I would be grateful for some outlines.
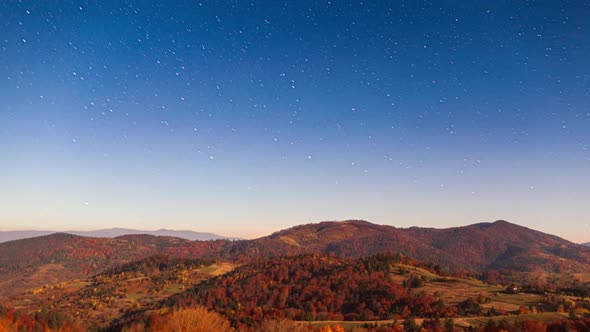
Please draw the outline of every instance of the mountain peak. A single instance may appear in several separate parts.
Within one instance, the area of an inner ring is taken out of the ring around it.
[[[504,225],[516,225],[505,220],[500,219],[492,222],[482,222],[473,224],[470,226],[488,226],[497,225],[495,226]]]

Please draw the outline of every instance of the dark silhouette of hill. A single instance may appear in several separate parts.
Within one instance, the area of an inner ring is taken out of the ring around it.
[[[157,236],[164,236],[175,237],[193,241],[202,241],[226,239],[233,240],[239,240],[239,238],[235,238],[227,237],[211,233],[190,231],[191,230],[179,230],[161,229],[153,231],[140,230],[123,228],[112,228],[110,229],[104,229],[92,231],[68,231],[67,233],[83,236],[96,237],[109,237],[111,238],[126,235],[136,235],[141,234]]]

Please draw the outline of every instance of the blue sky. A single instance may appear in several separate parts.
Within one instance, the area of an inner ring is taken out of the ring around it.
[[[7,1],[0,4],[0,147],[1,157],[0,229],[92,229],[110,227],[191,229],[252,238],[299,223],[356,218],[402,227],[417,226],[446,227],[502,219],[558,235],[577,242],[590,241],[590,149],[590,3],[545,1],[490,3],[486,1],[421,3],[409,2],[269,2],[173,1],[167,3],[98,1],[48,3]]]

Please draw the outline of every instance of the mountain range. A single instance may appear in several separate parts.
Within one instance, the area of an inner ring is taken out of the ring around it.
[[[195,241],[195,240],[202,241],[222,239],[238,240],[240,238],[232,238],[205,232],[198,232],[187,230],[177,230],[161,229],[153,231],[142,230],[122,228],[113,228],[109,229],[104,229],[89,231],[66,231],[61,233],[65,233],[87,237],[112,238],[125,235],[144,234],[156,236],[170,236]],[[22,231],[0,231],[0,243],[10,241],[35,237],[58,233],[55,231],[45,231],[26,230]]]
[[[324,254],[347,258],[360,258],[384,252],[395,252],[419,261],[437,265],[440,270],[454,273],[479,274],[494,270],[504,270],[524,272],[590,272],[590,248],[557,237],[504,221],[441,229],[412,227],[404,228],[373,224],[359,219],[339,222],[331,221],[296,226],[253,240],[232,241],[223,239],[203,241],[193,241],[175,237],[136,234],[113,237],[85,237],[71,234],[57,233],[38,237],[0,243],[0,281],[0,289],[9,290],[24,287],[37,286],[36,282],[51,280],[57,282],[66,278],[78,278],[96,274],[115,266],[157,254],[180,258],[209,258],[237,262],[243,262],[272,257],[306,254]],[[99,233],[111,236],[124,230]],[[20,275],[16,280],[9,275]]]
[[[117,231],[103,233],[106,237],[92,237],[63,233],[57,233],[0,243],[0,331],[3,317],[17,324],[17,319],[31,319],[39,324],[46,318],[49,326],[56,316],[38,311],[43,308],[65,315],[87,327],[99,326],[105,330],[119,331],[139,322],[157,323],[159,314],[166,314],[168,308],[201,306],[218,312],[238,326],[251,326],[265,318],[288,318],[298,320],[388,320],[393,312],[402,319],[413,313],[421,316],[446,313],[464,306],[463,315],[471,315],[469,297],[477,296],[494,307],[515,311],[523,307],[512,303],[526,300],[519,294],[497,296],[508,285],[519,285],[535,292],[534,304],[552,312],[559,312],[559,303],[547,302],[546,292],[557,294],[564,291],[583,296],[590,294],[590,247],[573,243],[558,237],[504,221],[441,229],[416,227],[400,228],[357,220],[306,223],[253,240],[235,240],[222,239],[195,241],[177,237],[134,234],[113,237]],[[551,313],[551,319],[561,319],[557,313]],[[472,314],[485,315],[484,311],[478,310]],[[22,315],[10,310],[21,310]]]

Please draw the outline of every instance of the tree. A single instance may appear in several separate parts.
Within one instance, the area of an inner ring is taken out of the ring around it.
[[[479,315],[481,312],[481,308],[479,304],[472,298],[470,297],[465,300],[461,302],[458,304],[459,314],[467,316],[472,315]]]
[[[447,317],[444,322],[444,326],[446,331],[449,332],[453,332],[454,330],[454,320],[451,318]]]
[[[228,331],[231,331],[230,323],[227,319],[214,312],[207,310],[205,307],[199,306],[198,307],[176,310],[165,316],[152,326],[146,328],[145,324],[141,323],[136,324],[130,327],[127,331],[134,331],[141,332],[145,331],[149,332],[153,331],[188,332]]]
[[[417,324],[414,316],[409,316],[404,322],[404,329],[408,332],[415,332],[420,331],[420,327]]]
[[[493,332],[497,330],[497,326],[495,321],[491,318],[490,317],[486,324],[484,330],[486,332]]]

